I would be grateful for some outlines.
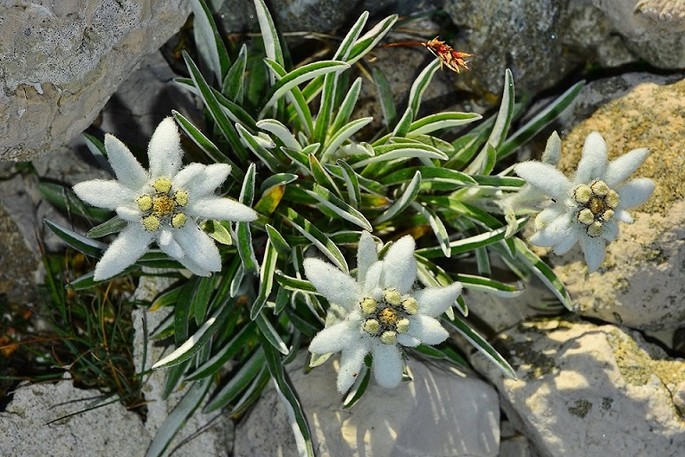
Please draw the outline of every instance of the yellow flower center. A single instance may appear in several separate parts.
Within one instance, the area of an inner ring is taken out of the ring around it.
[[[186,206],[188,202],[188,192],[183,189],[174,190],[170,179],[166,177],[158,177],[151,185],[155,192],[141,195],[136,199],[136,204],[142,212],[141,223],[146,230],[152,232],[159,230],[164,224],[169,225],[174,228],[180,228],[184,226],[188,218],[182,211],[182,207]]]
[[[603,224],[613,218],[615,214],[614,210],[619,202],[619,194],[613,190],[603,180],[595,180],[590,185],[582,184],[578,186],[574,189],[573,197],[578,208],[578,212],[576,218],[578,222],[584,226],[588,235],[592,237],[597,237],[602,234],[604,226]]]
[[[398,334],[407,333],[409,329],[410,323],[408,317],[418,312],[418,302],[412,297],[408,295],[403,297],[396,289],[385,289],[382,294],[382,297],[379,301],[371,297],[365,297],[359,302],[359,306],[365,318],[361,328],[370,335],[377,338],[384,344],[392,345],[396,343]]]

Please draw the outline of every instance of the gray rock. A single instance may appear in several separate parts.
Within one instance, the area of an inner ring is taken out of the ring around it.
[[[559,165],[568,175],[574,170],[579,159],[585,137],[592,131],[599,131],[607,142],[610,160],[637,147],[650,147],[652,154],[633,177],[649,177],[657,183],[656,190],[648,202],[631,212],[635,220],[634,224],[621,224],[618,239],[607,246],[607,257],[597,273],[587,274],[579,247],[560,257],[550,253],[549,261],[555,266],[554,270],[566,285],[573,299],[578,312],[584,315],[644,330],[662,330],[675,329],[685,323],[685,286],[682,280],[685,274],[685,185],[682,145],[685,141],[685,79],[674,83],[679,77],[659,77],[648,74],[630,74],[594,82],[586,87],[559,127],[562,133],[562,157]]]
[[[521,430],[541,457],[570,456],[600,457],[622,455],[634,457],[676,457],[685,447],[685,425],[675,397],[681,398],[685,384],[685,361],[668,357],[660,348],[643,341],[639,334],[610,325],[598,326],[588,323],[550,320],[526,322],[500,336],[495,343],[517,371],[518,379],[504,378],[496,368],[479,354],[472,356],[473,365],[498,388],[504,411],[517,429]]]
[[[126,457],[143,455],[150,439],[140,417],[124,408],[118,401],[86,411],[97,404],[97,398],[102,395],[97,390],[82,390],[75,388],[70,380],[64,380],[54,384],[40,384],[24,385],[15,390],[13,397],[4,411],[0,413],[0,423],[3,431],[0,435],[0,454],[4,457],[20,457],[46,455],[53,457],[96,456]]]
[[[392,456],[497,456],[499,447],[499,409],[495,393],[490,386],[471,376],[466,376],[440,366],[427,365],[415,360],[410,361],[414,382],[404,383],[392,390],[387,390],[371,383],[362,400],[350,410],[342,409],[342,398],[335,388],[335,373],[330,362],[305,375],[302,368],[306,357],[299,356],[289,368],[290,377],[298,393],[313,433],[314,447],[318,455],[339,457],[363,455],[369,457]],[[237,426],[234,457],[269,456],[273,455],[290,456],[298,455],[285,407],[274,390],[270,387],[262,396],[249,415]]]
[[[593,0],[593,5],[602,10],[606,16],[613,29],[623,36],[628,47],[638,56],[656,67],[673,69],[685,67],[685,11],[685,3],[677,0],[643,0],[636,2],[632,0]]]
[[[197,410],[176,434],[167,450],[173,450],[173,456],[184,457],[209,456],[229,457],[234,431],[234,425],[230,418],[221,411],[210,414],[204,414]],[[147,370],[170,349],[157,344],[149,338],[150,334],[160,327],[169,316],[170,310],[163,308],[153,312],[140,308],[133,311],[134,335],[133,349],[134,361],[138,373]],[[166,370],[153,371],[146,377],[143,391],[147,404],[147,417],[144,426],[151,439],[187,391],[188,385],[182,386],[166,398],[162,398],[165,384]],[[150,277],[141,277],[139,285],[134,294],[134,299],[145,302],[150,302],[173,282],[169,278]],[[149,334],[143,333],[146,327]]]
[[[182,25],[189,13],[187,0],[110,1],[106,0],[67,0],[46,5],[15,1],[5,2],[0,27],[0,125],[0,160],[23,160],[60,148],[89,125],[125,76],[149,54],[160,47]]]

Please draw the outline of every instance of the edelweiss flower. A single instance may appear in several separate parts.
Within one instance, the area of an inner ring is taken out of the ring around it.
[[[329,264],[319,260],[310,258],[304,261],[305,273],[318,292],[328,299],[331,304],[344,308],[347,313],[344,320],[324,329],[315,336],[309,347],[309,351],[316,354],[325,354],[341,351],[340,368],[337,381],[337,389],[343,393],[351,387],[364,362],[364,358],[370,351],[373,355],[373,370],[376,381],[382,386],[390,388],[397,386],[402,378],[403,368],[402,353],[398,345],[414,347],[422,343],[432,345],[440,343],[448,337],[448,333],[435,317],[441,314],[454,303],[462,288],[460,282],[441,288],[427,288],[417,291],[412,289],[417,273],[417,267],[414,252],[415,243],[411,236],[405,236],[390,247],[383,261],[378,260],[376,246],[369,232],[363,232],[359,244],[357,257],[358,269],[356,280]]]
[[[225,164],[206,165],[193,163],[180,170],[183,151],[180,146],[180,136],[172,118],[166,118],[155,130],[148,147],[150,170],[146,171],[122,142],[110,134],[105,136],[105,147],[117,180],[92,180],[74,185],[74,191],[84,201],[95,206],[115,210],[120,217],[129,223],[107,250],[96,266],[94,280],[103,280],[116,275],[132,264],[146,252],[152,241],[156,241],[161,250],[197,275],[206,276],[221,269],[221,259],[215,243],[197,226],[196,218],[239,221],[251,221],[256,219],[256,213],[246,206],[226,198],[215,196],[214,191],[230,174],[230,166]]]
[[[649,150],[645,148],[630,151],[612,162],[608,162],[606,143],[599,133],[593,132],[586,139],[575,177],[572,182],[553,166],[534,161],[525,162],[515,166],[515,172],[533,186],[552,198],[553,203],[536,217],[536,232],[530,239],[531,243],[541,246],[552,247],[556,254],[565,254],[579,241],[583,251],[589,272],[595,271],[604,259],[606,242],[616,240],[618,233],[618,220],[632,224],[633,220],[626,210],[641,205],[649,198],[656,184],[650,179],[642,178],[625,183],[626,179],[642,164],[649,154]]]

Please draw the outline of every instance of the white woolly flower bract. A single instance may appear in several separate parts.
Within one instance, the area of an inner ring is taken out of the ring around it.
[[[552,165],[530,160],[515,166],[515,172],[535,188],[553,198],[553,203],[537,215],[535,223],[537,231],[530,237],[530,242],[539,246],[552,247],[555,253],[561,255],[567,252],[579,241],[590,273],[597,270],[604,259],[606,243],[615,240],[618,235],[618,221],[629,223],[634,221],[626,210],[641,205],[649,198],[656,186],[651,179],[642,178],[624,182],[645,161],[650,152],[647,148],[635,149],[612,161],[608,162],[606,142],[598,132],[592,132],[586,139],[579,164],[573,182]]]
[[[145,170],[125,145],[115,137],[109,134],[105,136],[105,147],[117,180],[92,180],[76,184],[73,190],[82,200],[94,206],[115,210],[118,216],[129,223],[96,264],[94,280],[107,279],[119,273],[132,264],[146,252],[154,240],[160,249],[195,274],[205,276],[221,269],[221,261],[219,252],[213,241],[198,226],[196,219],[243,221],[254,221],[257,216],[254,210],[240,203],[213,194],[216,188],[221,185],[230,173],[230,166],[225,164],[206,165],[193,163],[181,169],[182,150],[180,146],[180,136],[174,120],[167,117],[156,129],[148,145],[149,171]]]
[[[403,365],[402,353],[399,346],[415,347],[422,343],[432,345],[441,343],[448,337],[448,333],[436,318],[454,303],[463,288],[459,282],[446,287],[412,290],[418,271],[414,254],[415,243],[411,236],[405,236],[393,244],[382,261],[378,260],[376,245],[369,232],[362,232],[357,253],[358,266],[356,279],[327,263],[317,259],[309,258],[304,261],[305,274],[316,290],[332,304],[344,309],[346,314],[342,320],[324,329],[314,337],[308,349],[314,354],[341,353],[337,387],[341,394],[348,390],[354,382],[368,353],[373,353],[373,371],[376,381],[382,386],[389,388],[396,387],[402,379]]]

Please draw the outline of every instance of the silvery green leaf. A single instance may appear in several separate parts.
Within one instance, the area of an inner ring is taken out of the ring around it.
[[[240,368],[220,390],[214,394],[212,398],[203,409],[204,414],[223,408],[237,398],[262,371],[265,367],[264,350],[260,347],[242,364]],[[207,379],[211,382],[211,377]]]
[[[277,62],[282,68],[285,64],[284,56],[281,45],[275,25],[266,5],[264,0],[254,0],[256,12],[261,32],[262,41],[263,40],[267,58]],[[271,79],[272,85],[275,81],[275,75],[271,75]]]
[[[374,146],[375,156],[370,158],[361,160],[351,165],[355,169],[365,166],[385,162],[396,159],[417,158],[424,158],[446,160],[448,156],[437,149],[427,145],[421,144],[393,144]]]
[[[522,284],[518,283],[513,285],[494,280],[488,277],[466,274],[457,274],[455,278],[463,284],[465,289],[479,290],[488,293],[501,297],[509,298],[519,296],[524,290]]]
[[[388,127],[395,125],[398,113],[390,85],[386,78],[380,69],[375,66],[372,69],[372,76],[376,85],[377,91],[377,97],[382,111],[384,124]]]
[[[503,93],[499,111],[494,125],[484,146],[471,164],[467,167],[466,172],[472,174],[489,174],[484,171],[491,160],[489,158],[492,154],[491,148],[495,150],[495,155],[497,155],[497,151],[504,142],[514,115],[514,84],[511,72],[508,68],[505,72],[505,77]]]
[[[288,107],[288,117],[291,118],[291,111],[295,114],[300,121],[302,131],[298,133],[305,136],[299,142],[302,144],[306,144],[308,137],[314,129],[313,118],[307,100],[298,86],[294,86],[285,94],[291,106]],[[286,77],[287,72],[283,67],[274,61],[266,60],[265,62],[270,70],[280,78]],[[260,114],[259,118],[264,118],[264,114]]]
[[[364,215],[350,205],[349,205],[322,186],[315,184],[312,191],[304,189],[306,193],[317,200],[321,204],[332,210],[335,214],[369,232],[373,231],[373,228]]]
[[[353,135],[370,123],[374,119],[371,117],[366,117],[354,120],[343,126],[332,134],[321,156],[321,162],[326,162],[328,158],[335,154],[338,148]]]
[[[128,223],[119,217],[115,216],[107,221],[89,230],[86,235],[90,238],[101,238],[108,235],[119,232],[125,228]]]
[[[338,131],[344,125],[347,123],[356,105],[361,88],[361,77],[358,77],[354,82],[347,93],[339,108],[330,130],[334,132]]]
[[[186,376],[186,380],[193,381],[216,374],[224,365],[246,347],[250,339],[254,339],[256,326],[255,322],[250,322],[244,326],[212,357]]]
[[[280,234],[276,228],[269,224],[266,224],[265,227],[269,239],[271,243],[279,254],[284,257],[287,257],[292,249],[284,237]]]
[[[549,105],[520,128],[504,142],[498,150],[498,160],[508,156],[516,151],[520,147],[532,138],[556,118],[574,101],[585,85],[585,81],[580,81],[572,86],[568,89]]]
[[[274,154],[265,147],[266,144],[257,136],[252,134],[240,124],[236,122],[235,127],[240,137],[244,143],[267,167],[271,172],[275,172],[280,169],[280,162]]]
[[[245,270],[253,272],[257,271],[257,262],[252,243],[252,238],[250,224],[247,222],[238,222],[236,225],[236,246],[240,256],[243,261],[243,265]],[[244,180],[242,186],[239,199],[239,202],[247,206],[252,206],[254,199],[256,167],[254,163],[249,166]]]
[[[351,65],[360,59],[376,46],[381,39],[386,35],[398,19],[398,15],[395,14],[387,17],[380,22],[358,39],[355,42],[349,53],[346,61]]]
[[[280,140],[284,147],[292,149],[297,151],[301,151],[302,147],[294,136],[286,126],[276,119],[263,119],[257,122],[257,127],[275,135]]]
[[[272,106],[282,97],[289,92],[295,87],[304,82],[312,79],[318,76],[333,72],[340,72],[350,67],[347,63],[339,61],[319,61],[310,63],[297,68],[291,72],[281,75],[277,68],[277,63],[269,59],[265,59],[266,64],[268,65],[277,81],[270,90],[270,94],[260,114],[260,118],[264,117],[266,110]]]
[[[290,173],[277,173],[266,178],[262,183],[260,187],[260,192],[263,194],[273,187],[284,185],[286,185],[295,181],[299,178],[297,175]]]
[[[338,196],[342,196],[342,194],[332,178],[326,169],[322,165],[318,159],[311,153],[308,157],[310,173],[315,179],[316,183],[334,191]]]
[[[259,329],[261,334],[269,344],[263,344],[262,347],[266,352],[270,348],[274,348],[284,355],[288,355],[289,351],[287,346],[273,326],[266,317],[262,311],[255,318],[255,322]]]
[[[251,307],[250,312],[250,318],[254,320],[259,315],[267,300],[272,290],[274,278],[273,278],[278,258],[278,252],[272,243],[271,238],[267,238],[264,255],[259,273],[259,285],[258,294]]]
[[[418,115],[423,94],[428,86],[434,75],[441,65],[441,61],[438,59],[433,59],[421,72],[413,83],[410,89],[408,105],[408,109],[411,108],[414,116]]]
[[[212,14],[204,0],[196,0],[189,3],[194,14],[193,31],[195,39],[195,43],[199,53],[203,60],[208,66],[214,74],[216,81],[222,82],[228,71],[230,60],[229,56],[220,34],[212,17]]]
[[[443,112],[439,113],[431,114],[411,123],[409,130],[410,135],[428,134],[437,130],[450,128],[467,124],[482,119],[481,115],[474,113],[450,112]]]
[[[379,224],[392,218],[408,207],[413,201],[418,193],[421,182],[421,174],[418,170],[412,179],[402,193],[401,197],[398,199],[386,210],[373,221],[374,224]]]
[[[247,63],[247,48],[245,44],[243,44],[236,60],[230,67],[222,84],[222,92],[228,99],[237,103],[242,103],[243,91],[243,81],[245,77],[245,71]]]
[[[106,244],[91,239],[83,236],[71,230],[65,228],[56,223],[45,219],[44,222],[53,232],[69,246],[90,257],[99,258],[102,256],[102,252],[107,248]]]
[[[437,241],[445,256],[446,257],[451,257],[451,252],[449,246],[449,235],[445,226],[441,219],[433,209],[424,206],[416,202],[412,202],[412,207],[427,220],[435,236]]]
[[[342,173],[346,186],[348,194],[348,198],[351,206],[357,209],[361,200],[358,174],[343,160],[338,160],[337,163]]]

